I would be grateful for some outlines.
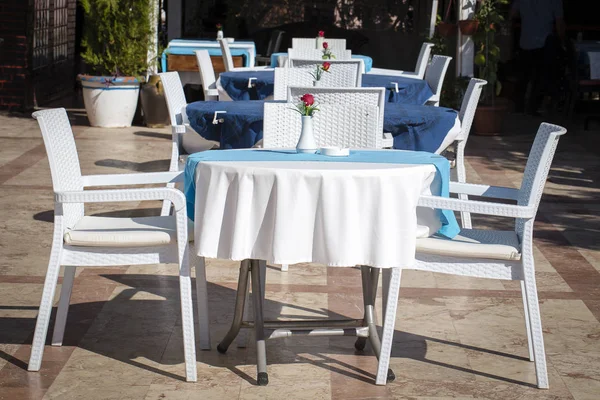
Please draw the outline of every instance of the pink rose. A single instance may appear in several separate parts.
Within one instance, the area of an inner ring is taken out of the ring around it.
[[[310,94],[304,94],[300,99],[304,104],[306,107],[310,106],[314,104],[314,96]]]
[[[328,49],[328,43],[327,42],[323,42],[323,47],[324,49]]]
[[[318,36],[320,37],[324,37],[325,34],[324,31],[323,32],[322,30],[318,32]]]
[[[324,71],[328,71],[331,65],[329,62],[325,62],[322,64],[322,68]]]

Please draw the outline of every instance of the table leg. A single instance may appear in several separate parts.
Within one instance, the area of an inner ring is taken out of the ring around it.
[[[266,355],[266,350],[265,335],[263,321],[263,291],[261,281],[262,281],[260,263],[258,260],[251,260],[251,276],[254,310],[254,321],[257,355],[257,382],[260,387],[268,384],[268,379]]]
[[[371,328],[369,325],[369,321],[373,321],[374,327],[376,324],[376,320],[374,312],[374,308],[371,310],[369,305],[375,305],[375,304],[379,274],[379,270],[377,269],[366,266],[361,266],[361,274],[363,293],[364,316],[363,319],[365,326],[369,327],[369,332],[371,332]],[[355,348],[360,351],[364,350],[367,341],[367,337],[358,337],[355,343]]]
[[[221,353],[225,353],[230,345],[238,334],[240,330],[243,320],[244,309],[248,285],[248,274],[251,267],[251,260],[245,260],[240,263],[240,270],[234,315],[232,324],[227,334],[217,347],[217,350]]]

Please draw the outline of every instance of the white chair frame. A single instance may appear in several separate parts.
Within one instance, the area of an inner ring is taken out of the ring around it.
[[[299,59],[320,60],[325,61],[340,60],[348,60],[352,59],[352,54],[351,50],[344,50],[340,49],[336,50],[332,50],[332,53],[335,58],[329,59],[322,59],[323,54],[322,50],[303,48],[288,48],[288,67],[289,65],[289,59]]]
[[[428,99],[427,103],[428,105],[439,106],[440,97],[442,92],[442,88],[444,80],[449,64],[453,57],[434,55],[429,65],[426,70],[424,79],[426,80],[433,92],[433,95]]]
[[[549,388],[543,337],[535,275],[533,251],[533,231],[535,218],[548,174],[560,136],[566,133],[566,128],[542,122],[529,155],[520,189],[460,183],[451,183],[450,192],[504,200],[516,201],[517,205],[494,202],[466,200],[433,196],[421,196],[418,206],[512,218],[516,220],[514,232],[465,230],[461,231],[461,235],[477,238],[483,244],[504,244],[507,233],[517,237],[520,249],[520,259],[511,261],[488,258],[475,258],[469,254],[440,255],[419,250],[419,241],[432,239],[417,239],[416,262],[412,269],[465,276],[520,281],[522,294],[530,361],[534,361],[538,388]],[[388,309],[384,309],[384,321],[389,307],[393,307],[390,314],[395,314],[400,283],[400,273],[390,276],[384,269],[383,303]],[[391,344],[394,329],[392,324],[389,332],[383,332],[382,347]],[[387,368],[390,360],[385,360],[383,367],[380,359],[380,368]],[[442,241],[447,239],[436,239]]]
[[[200,319],[200,341],[202,348],[210,348],[208,323],[207,294],[204,259],[195,256],[188,243],[186,200],[182,192],[172,188],[139,188],[100,190],[82,190],[86,187],[173,183],[183,178],[181,172],[169,172],[82,176],[73,135],[65,109],[50,109],[36,112],[32,116],[38,120],[48,155],[55,197],[54,232],[49,264],[45,280],[39,312],[36,324],[28,370],[39,371],[41,364],[60,267],[64,265],[65,271],[51,344],[59,347],[62,343],[76,267],[99,266],[141,265],[163,263],[177,263],[179,267],[180,295],[183,329],[183,336],[187,381],[197,381],[193,312],[189,257],[196,268],[196,281]],[[149,200],[164,200],[174,205],[175,215],[157,217],[176,220],[176,241],[165,245],[140,247],[85,247],[65,244],[64,236],[84,215],[84,204],[94,202],[139,202]]]
[[[411,78],[420,79],[424,79],[425,73],[429,62],[432,49],[435,44],[426,42],[422,44],[418,57],[415,69],[415,71],[406,71],[390,69],[376,68],[372,68],[369,72],[370,74],[389,75],[396,75]]]
[[[325,61],[331,64],[329,72],[322,72],[321,79],[318,84],[324,87],[349,87],[347,86],[361,87],[362,81],[362,75],[364,68],[364,63],[362,59],[346,60],[326,60],[300,59],[290,58],[288,61],[288,67],[293,68],[300,68],[309,69],[310,72],[314,73],[317,67],[322,65]]]
[[[317,48],[317,38],[292,38],[292,48],[300,50],[301,49],[311,49],[322,50]],[[346,39],[332,38],[324,38],[323,41],[328,43],[328,46],[337,57],[336,52],[347,50]]]
[[[213,66],[211,58],[208,50],[195,50],[195,53],[199,70],[201,82],[203,90],[204,96],[205,101],[218,101],[218,92],[216,86],[216,80]]]
[[[274,68],[274,100],[287,100],[289,86],[301,86],[305,87],[314,86],[314,77],[312,76],[313,70],[308,68]],[[356,77],[351,70],[346,70],[339,74],[332,72],[330,77],[324,78],[321,87],[356,87]],[[327,81],[327,85],[324,84]]]

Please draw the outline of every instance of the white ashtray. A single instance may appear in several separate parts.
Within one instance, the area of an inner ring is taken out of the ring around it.
[[[328,156],[349,156],[349,149],[347,148],[333,147],[321,147],[320,150],[320,154]]]
[[[228,43],[232,43],[236,40],[235,39],[231,37],[226,37],[228,38],[224,38],[226,39]]]

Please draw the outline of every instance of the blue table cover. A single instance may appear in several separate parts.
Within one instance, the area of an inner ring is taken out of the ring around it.
[[[197,42],[199,46],[177,46],[177,44],[186,42],[186,40],[173,40],[167,48],[163,52],[161,56],[161,65],[162,71],[168,71],[167,66],[168,54],[183,55],[188,55],[195,56],[194,50],[208,50],[210,56],[220,56],[222,55],[220,47],[203,47],[201,42],[212,43],[216,43],[216,41],[206,40],[191,40],[188,42]],[[244,67],[251,67],[250,62],[250,55],[247,49],[231,48],[230,49],[232,56],[244,56]],[[254,45],[254,43],[250,41],[240,41],[239,43],[250,44]]]
[[[371,74],[363,74],[362,79],[362,87],[386,87],[388,95],[388,101],[392,103],[413,104],[423,105],[433,94],[429,85],[425,80],[419,79],[414,79],[398,76],[381,75]],[[399,91],[395,92],[395,85],[391,82],[397,82]]]
[[[274,91],[274,71],[251,71],[243,73],[233,71],[231,72],[225,72],[220,74],[220,84],[233,101],[252,100],[263,100],[267,97],[273,95]],[[248,89],[248,80],[251,76],[258,79],[252,81],[253,87]]]
[[[410,104],[423,105],[434,94],[425,80],[407,78],[396,76],[390,76],[367,74],[362,74],[362,87],[386,87],[388,96],[388,102],[393,103]],[[227,87],[223,83],[223,78],[221,78],[221,85],[230,97],[235,101],[254,99],[263,99],[274,94],[274,71],[234,71],[226,73],[221,73],[221,77],[225,76]],[[252,77],[258,78],[253,82],[260,91],[258,98],[254,88],[248,88],[248,79]],[[398,82],[399,91],[396,93],[394,85],[390,82]]]
[[[362,59],[365,65],[365,72],[369,72],[372,68],[373,61],[371,57],[363,55],[352,55],[351,57],[354,59]],[[278,67],[278,57],[281,56],[286,56],[289,54],[284,52],[283,52],[279,52],[277,53],[273,53],[271,56],[270,67],[273,68]]]
[[[195,131],[206,139],[219,141],[222,149],[235,149],[251,147],[263,137],[263,119],[264,101],[245,101],[233,102],[201,101],[188,104],[186,110],[190,124]],[[384,132],[391,132],[394,137],[394,149],[434,152],[439,148],[448,133],[455,123],[457,112],[451,109],[440,107],[386,103],[384,113]],[[214,111],[229,111],[225,114],[218,114],[225,122],[217,125],[212,124]]]
[[[424,152],[401,152],[366,150],[351,150],[349,157],[331,157],[318,154],[300,154],[292,150],[266,150],[216,151],[206,151],[190,155],[187,160],[184,175],[184,192],[186,196],[188,218],[194,220],[195,206],[196,182],[195,175],[198,164],[202,162],[215,161],[294,161],[309,162],[313,161],[324,162],[388,163],[397,164],[433,164],[441,181],[441,189],[440,196],[449,197],[449,187],[450,165],[447,159],[441,156]],[[452,239],[460,230],[457,221],[453,212],[449,210],[438,210],[442,226],[437,233]]]

